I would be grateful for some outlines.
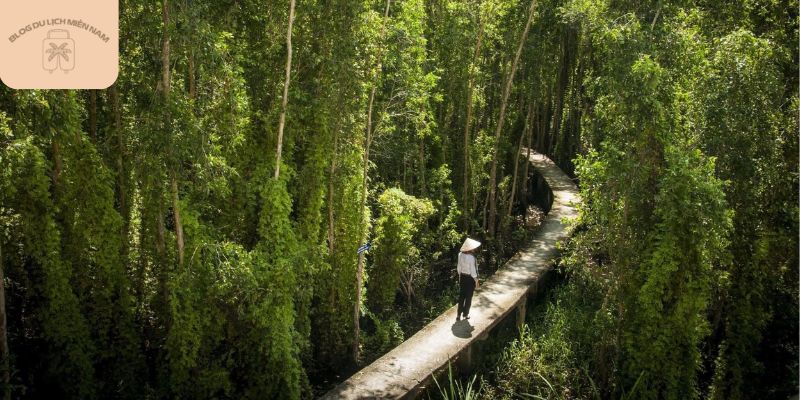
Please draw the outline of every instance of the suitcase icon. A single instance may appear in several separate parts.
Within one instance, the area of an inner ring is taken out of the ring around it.
[[[42,58],[43,68],[52,74],[56,69],[60,69],[66,73],[74,69],[75,65],[75,45],[74,40],[70,38],[69,31],[62,29],[54,29],[47,32],[47,36],[43,41],[43,54]]]

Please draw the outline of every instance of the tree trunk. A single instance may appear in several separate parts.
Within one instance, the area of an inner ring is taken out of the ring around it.
[[[184,238],[180,212],[179,195],[176,175],[173,171],[171,178],[172,202],[176,236],[178,269],[182,268],[184,261]]]
[[[554,138],[551,124],[551,120],[554,112],[553,105],[553,94],[555,90],[555,83],[553,83],[553,87],[550,88],[548,94],[548,100],[547,104],[545,108],[545,114],[546,119],[542,123],[544,127],[546,134],[547,143],[544,152],[548,157],[552,158],[554,147]]]
[[[547,154],[546,142],[547,128],[546,130],[547,112],[547,108],[550,102],[549,96],[549,92],[548,90],[543,98],[545,100],[540,105],[538,112],[537,143],[536,150],[542,154]]]
[[[526,24],[518,45],[514,59],[512,63],[510,72],[507,78],[500,107],[500,111],[495,133],[495,142],[491,167],[489,187],[490,194],[489,201],[488,233],[490,237],[494,237],[496,224],[496,203],[497,169],[499,146],[499,141],[503,128],[508,98],[510,94],[511,88],[525,42],[529,31],[536,5],[536,0],[532,0],[529,8],[529,12]]]
[[[10,352],[8,347],[7,334],[7,321],[5,301],[5,295],[4,272],[2,253],[2,242],[0,242],[0,360],[2,363],[2,376],[4,389],[3,400],[11,400],[10,371]]]
[[[190,48],[188,58],[187,56],[188,72],[188,80],[189,98],[193,100],[196,98],[196,72],[194,56],[194,52],[193,48]]]
[[[333,144],[333,148],[331,156],[331,161],[329,173],[328,188],[328,198],[327,202],[328,206],[328,237],[329,255],[333,257],[335,245],[335,221],[333,197],[334,195],[334,184],[337,165],[336,166],[338,146],[338,131],[339,127],[337,126],[334,131]]]
[[[285,78],[283,91],[282,106],[281,112],[279,120],[276,156],[276,164],[274,176],[275,180],[279,179],[282,148],[284,128],[285,124],[286,113],[288,102],[288,94],[290,81],[292,58],[292,30],[295,11],[295,0],[290,0],[290,7],[287,33],[286,37],[287,51],[287,58],[285,72]]]
[[[523,221],[527,221],[529,190],[529,172],[531,152],[531,148],[533,144],[533,133],[536,128],[538,121],[537,113],[538,113],[536,101],[533,102],[532,109],[533,113],[532,114],[530,124],[530,128],[528,133],[527,150],[526,158],[524,164],[524,172],[522,182],[523,186],[522,195],[522,202],[524,206],[523,215]]]
[[[568,28],[563,37],[561,45],[562,53],[556,90],[555,107],[551,130],[552,134],[553,150],[552,158],[557,161],[562,150],[560,145],[561,135],[561,128],[563,116],[563,111],[565,100],[565,96],[569,81],[569,73],[571,61],[571,43],[572,31]]]
[[[170,90],[170,66],[169,62],[170,58],[170,46],[169,23],[170,19],[168,5],[168,0],[162,0],[162,17],[163,29],[162,54],[162,63],[161,86],[165,98],[168,99]]]
[[[89,99],[90,103],[89,112],[89,134],[92,139],[96,144],[97,136],[97,90],[89,90]]]
[[[464,231],[468,234],[469,230],[471,217],[469,196],[470,190],[470,146],[471,138],[470,131],[472,119],[473,107],[474,75],[473,69],[475,69],[482,45],[483,29],[483,19],[480,18],[480,7],[478,14],[479,22],[479,29],[472,61],[469,71],[467,94],[467,110],[464,133],[463,188],[462,200],[463,204]]]
[[[157,216],[156,227],[156,248],[159,258],[163,258],[166,254],[166,241],[165,236],[164,215],[164,211],[163,200],[159,198],[158,212]]]
[[[117,198],[118,210],[122,218],[122,224],[120,232],[120,236],[122,239],[121,254],[126,271],[128,270],[128,262],[129,242],[128,237],[130,229],[130,212],[127,195],[127,172],[125,162],[127,150],[126,144],[124,138],[122,122],[121,107],[118,88],[116,82],[107,89],[107,94],[112,107],[113,121],[117,144],[116,155]]]
[[[582,39],[578,35],[576,47],[576,54],[574,57],[575,71],[571,81],[571,105],[568,119],[569,123],[569,127],[568,136],[565,137],[565,150],[562,159],[562,163],[561,167],[569,174],[575,173],[571,158],[575,154],[579,154],[581,127],[580,121],[583,114],[583,91],[584,89],[582,84],[584,73],[585,63],[585,59],[581,56],[584,52],[584,47]]]
[[[425,148],[424,137],[420,137],[420,140],[418,148],[420,175],[420,180],[419,184],[420,188],[419,194],[420,192],[421,197],[427,197],[427,191],[425,173],[426,166],[425,163]]]
[[[57,190],[59,182],[60,175],[62,171],[62,160],[60,152],[60,146],[56,136],[54,135],[51,142],[51,147],[52,155],[54,163],[53,169],[51,177],[54,192]]]
[[[372,117],[374,101],[377,86],[377,82],[373,82],[368,102],[366,130],[363,161],[363,177],[362,182],[361,205],[360,209],[362,214],[360,226],[363,228],[365,224],[364,210],[366,206],[367,194],[367,186],[369,154],[372,138]],[[354,341],[352,354],[354,363],[358,364],[360,356],[360,325],[359,320],[360,314],[361,292],[364,264],[364,253],[362,252],[359,256],[357,263],[354,314]],[[385,34],[391,0],[387,0],[380,35],[380,44],[382,45]],[[376,73],[379,74],[382,68],[382,48],[378,52]],[[377,80],[378,76],[374,78]]]
[[[506,213],[506,217],[510,217],[511,215],[516,195],[516,191],[518,176],[519,159],[522,151],[522,145],[525,137],[530,135],[531,126],[530,122],[533,112],[533,102],[529,106],[525,121],[525,126],[519,140],[516,153],[513,173],[512,178],[512,185],[509,198],[508,199],[508,205]]]
[[[170,17],[169,13],[168,0],[163,0],[162,7],[163,36],[162,55],[162,87],[164,96],[165,106],[167,108],[171,90],[170,73],[170,36],[169,31]],[[184,244],[183,229],[181,219],[179,203],[179,194],[178,190],[176,166],[172,165],[170,173],[170,181],[173,211],[173,217],[175,228],[176,238],[177,260],[179,269],[183,266],[184,256]]]

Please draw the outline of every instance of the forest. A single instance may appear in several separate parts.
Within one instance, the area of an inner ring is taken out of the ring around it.
[[[461,397],[573,399],[785,399],[798,393],[798,108],[798,0],[244,0],[120,0],[120,73],[117,82],[105,90],[13,90],[0,84],[0,394],[5,399],[312,399],[397,345],[456,302],[455,259],[467,234],[485,243],[479,261],[480,277],[490,277],[529,237],[537,210],[528,204],[531,170],[519,153],[527,147],[546,155],[577,182],[583,201],[557,268],[564,278],[520,336],[502,350],[494,369],[479,371]]]

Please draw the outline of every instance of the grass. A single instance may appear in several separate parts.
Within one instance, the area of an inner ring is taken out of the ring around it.
[[[472,378],[465,383],[463,383],[458,379],[453,376],[452,366],[448,361],[448,378],[447,385],[443,387],[436,378],[435,373],[433,377],[438,390],[438,394],[442,400],[476,400],[480,394],[480,389],[476,387],[475,383],[478,375],[473,375]]]

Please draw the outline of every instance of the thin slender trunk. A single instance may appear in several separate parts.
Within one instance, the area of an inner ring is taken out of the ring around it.
[[[582,39],[579,35],[578,40],[576,60],[576,74],[572,80],[573,91],[572,102],[573,103],[570,109],[570,135],[567,139],[567,150],[565,155],[564,164],[568,169],[568,173],[574,173],[574,166],[570,158],[575,154],[579,154],[581,127],[580,121],[583,114],[583,91],[584,89],[582,84],[584,73],[586,59],[582,57],[585,47]]]
[[[372,117],[375,95],[378,83],[373,81],[368,103],[366,131],[365,139],[363,161],[363,177],[362,182],[361,205],[359,209],[362,214],[360,226],[363,229],[365,225],[365,215],[364,210],[366,206],[367,196],[367,181],[368,173],[369,153],[372,140]],[[361,289],[363,283],[364,257],[363,251],[359,256],[357,264],[354,312],[354,339],[352,355],[354,363],[358,364],[360,356],[360,326],[359,319],[360,315]],[[383,44],[390,6],[392,0],[387,0],[380,35],[380,44]],[[382,68],[382,49],[380,49],[378,55],[376,73],[379,75]],[[374,78],[377,80],[378,76]]]
[[[405,192],[409,192],[408,191],[407,174],[407,157],[408,156],[404,155],[403,162],[403,169],[402,188]]]
[[[653,30],[658,19],[661,11],[662,5],[659,1],[655,15],[651,23],[650,29]]]
[[[536,6],[536,0],[532,0],[529,8],[529,12],[527,21],[519,42],[514,59],[512,63],[510,72],[507,78],[500,107],[500,111],[495,133],[495,142],[491,167],[489,189],[490,193],[489,204],[488,231],[490,237],[494,237],[496,224],[496,203],[497,169],[499,145],[499,141],[503,128],[507,104],[514,78],[525,42],[530,28]]]
[[[54,162],[53,170],[51,177],[54,191],[57,190],[59,182],[60,175],[62,171],[62,160],[60,152],[60,146],[56,136],[54,135],[51,142],[51,147],[52,155]]]
[[[329,173],[328,188],[328,198],[327,202],[328,206],[328,235],[329,255],[333,257],[335,246],[335,221],[333,197],[334,197],[334,183],[335,179],[338,144],[338,132],[339,128],[338,126],[334,129],[333,148],[331,156],[331,161]]]
[[[97,137],[97,90],[89,90],[89,98],[90,104],[89,111],[89,130],[90,136],[96,143]]]
[[[556,85],[555,112],[554,110],[551,132],[552,132],[553,152],[550,156],[556,160],[560,159],[560,155],[563,151],[561,142],[562,129],[561,129],[566,92],[569,82],[569,75],[571,60],[571,44],[572,30],[567,30],[563,37],[561,46],[562,50],[562,55],[560,63],[557,86]]]
[[[286,39],[287,49],[287,58],[285,72],[285,77],[282,102],[282,108],[279,120],[276,156],[276,164],[274,176],[276,180],[279,178],[284,129],[285,123],[286,113],[288,102],[288,94],[290,81],[292,58],[292,30],[295,11],[295,0],[290,0],[290,5],[288,26]]]
[[[512,185],[510,195],[508,201],[508,205],[506,213],[506,217],[510,217],[512,212],[513,207],[516,194],[519,160],[522,150],[523,139],[531,134],[528,132],[532,129],[530,122],[533,112],[533,103],[529,104],[529,105],[525,121],[525,126],[523,132],[520,137],[515,157],[514,168],[512,178]]]
[[[184,237],[180,211],[177,179],[174,172],[171,177],[172,204],[175,227],[178,256],[178,269],[182,268],[184,261]]]
[[[169,63],[170,55],[170,44],[169,25],[170,19],[168,5],[168,0],[162,0],[162,17],[163,29],[162,54],[162,64],[161,85],[164,93],[164,97],[168,99],[170,90],[170,67]]]
[[[482,226],[484,230],[488,230],[488,210],[487,212],[489,202],[490,192],[488,191],[487,190],[482,209]]]
[[[156,246],[159,260],[154,263],[154,267],[158,267],[157,277],[163,310],[163,320],[166,332],[170,330],[173,322],[171,313],[169,312],[170,306],[170,292],[168,283],[171,267],[171,263],[166,260],[166,231],[164,221],[165,220],[163,198],[159,189],[157,224],[157,229]],[[144,270],[142,272],[143,276],[147,276]]]
[[[162,55],[162,86],[164,97],[165,107],[169,100],[171,91],[170,70],[170,37],[169,30],[170,18],[168,0],[163,0],[162,7],[163,36]],[[183,266],[184,256],[184,240],[179,203],[179,194],[178,190],[176,166],[172,165],[170,173],[170,181],[173,211],[173,217],[176,235],[176,243],[178,267],[179,269]],[[167,115],[168,120],[171,117]]]
[[[471,139],[470,130],[472,121],[473,105],[474,77],[474,70],[481,50],[483,34],[483,19],[480,18],[480,11],[479,13],[479,29],[472,61],[469,69],[469,73],[467,95],[467,110],[464,134],[464,158],[463,162],[464,166],[463,177],[463,194],[462,199],[464,206],[463,212],[464,224],[464,232],[469,233],[471,214],[469,206],[470,170],[470,145]]]
[[[159,198],[158,211],[156,225],[156,248],[159,258],[163,258],[166,254],[166,241],[165,236],[164,215],[164,211],[163,200]]]
[[[534,102],[532,106],[533,113],[528,134],[527,149],[524,171],[522,182],[523,182],[522,201],[524,206],[523,215],[523,221],[527,221],[529,190],[530,186],[528,182],[529,178],[529,172],[531,153],[531,149],[533,142],[533,133],[536,128],[538,121],[538,111],[536,102]]]
[[[420,136],[420,140],[418,148],[419,152],[420,183],[420,193],[422,197],[427,197],[426,181],[425,176],[425,149],[424,138]]]
[[[135,290],[136,300],[136,310],[137,318],[143,318],[143,311],[145,303],[144,301],[145,295],[145,289],[148,266],[148,257],[138,257],[139,260],[136,266],[137,270],[136,269],[137,278]],[[139,239],[140,243],[145,243],[149,239],[147,235],[147,230],[143,229],[139,229]],[[139,209],[140,215],[144,213],[144,207],[140,205]]]
[[[547,107],[545,109],[545,115],[547,119],[543,121],[546,131],[547,147],[546,145],[545,154],[552,159],[554,150],[555,137],[553,131],[551,121],[554,112],[553,105],[553,94],[555,91],[555,82],[552,88],[550,88],[548,99]]]
[[[117,184],[117,198],[118,208],[123,220],[120,232],[120,237],[122,238],[121,255],[127,271],[128,269],[128,262],[129,242],[128,238],[130,226],[130,213],[127,195],[127,172],[125,162],[124,163],[127,150],[123,132],[122,122],[121,107],[118,88],[116,83],[110,86],[107,91],[108,96],[112,109],[114,129],[116,134],[117,148],[116,154]]]
[[[547,117],[546,115],[547,109],[547,105],[550,103],[549,94],[544,95],[544,102],[540,106],[538,111],[537,144],[536,150],[543,154],[547,153],[545,146],[546,146],[545,140],[546,138],[546,128],[545,121],[547,121]]]
[[[3,265],[2,248],[2,244],[0,241],[0,359],[2,363],[2,375],[4,390],[3,400],[11,400],[10,371],[10,352],[8,347],[7,334],[7,319],[5,301],[4,269]]]
[[[196,98],[196,72],[194,56],[194,52],[193,48],[190,48],[188,58],[187,56],[188,72],[189,98],[193,100]]]

